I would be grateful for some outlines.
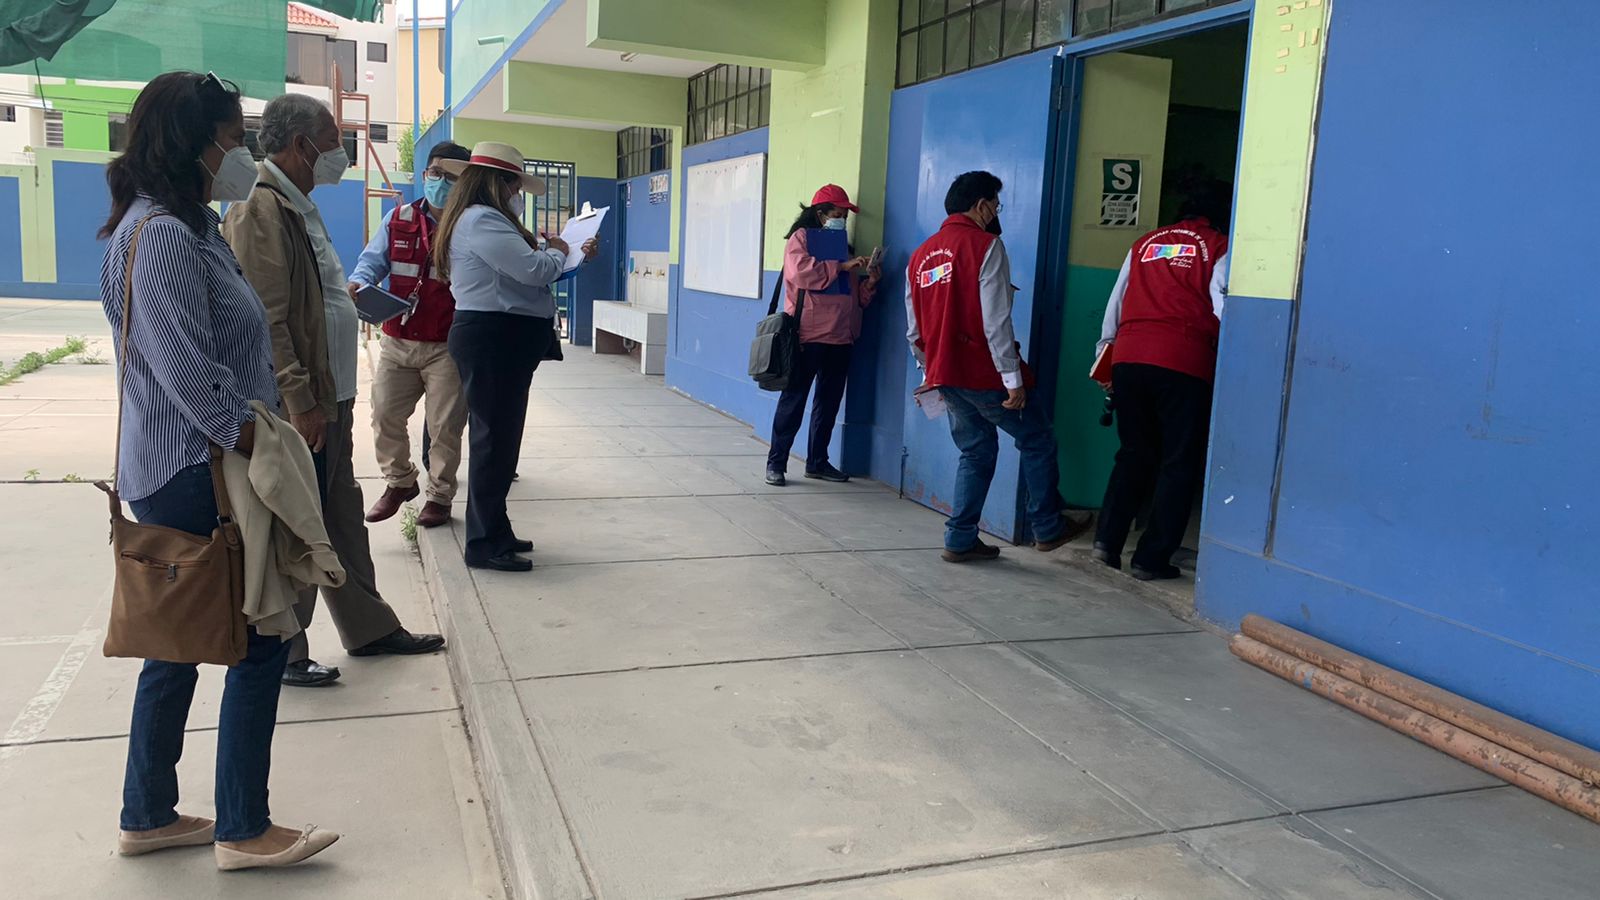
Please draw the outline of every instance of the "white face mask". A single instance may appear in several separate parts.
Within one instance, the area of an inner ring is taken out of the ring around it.
[[[824,221],[823,227],[828,230],[844,230],[847,226],[847,219],[842,218],[829,218]]]
[[[348,153],[342,143],[330,150],[320,152],[312,166],[313,183],[317,185],[336,185],[350,165]]]
[[[509,200],[508,205],[519,222],[525,218],[525,195],[520,192],[516,192]]]
[[[257,167],[250,152],[245,146],[238,146],[223,152],[223,157],[216,172],[207,171],[213,178],[211,196],[213,200],[225,202],[242,202],[248,199],[257,181]],[[202,158],[201,165],[206,166]]]

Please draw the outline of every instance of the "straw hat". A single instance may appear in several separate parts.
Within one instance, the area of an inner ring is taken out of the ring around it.
[[[523,191],[536,195],[543,195],[546,190],[545,182],[539,177],[526,172],[524,166],[525,160],[520,151],[508,144],[491,141],[482,141],[473,146],[469,160],[440,159],[435,162],[449,174],[459,176],[470,166],[479,166],[498,170],[520,176]]]

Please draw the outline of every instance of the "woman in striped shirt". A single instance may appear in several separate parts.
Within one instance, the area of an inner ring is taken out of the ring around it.
[[[102,302],[113,333],[121,334],[125,300],[131,309],[123,385],[117,486],[138,520],[205,536],[212,532],[218,515],[208,464],[211,444],[248,456],[255,432],[251,400],[277,409],[277,392],[263,310],[221,234],[210,201],[242,201],[254,186],[257,171],[245,142],[239,91],[211,75],[177,72],[158,76],[140,93],[130,114],[128,150],[106,168],[113,209],[99,236],[108,240],[101,273]],[[147,660],[140,674],[130,729],[119,846],[123,855],[214,842],[220,869],[290,865],[324,849],[339,836],[313,827],[303,831],[271,825],[267,804],[270,749],[288,643],[249,630],[247,657],[228,671],[219,717],[215,820],[179,814],[176,770],[197,678],[196,665]],[[130,299],[124,294],[128,252],[137,228]]]

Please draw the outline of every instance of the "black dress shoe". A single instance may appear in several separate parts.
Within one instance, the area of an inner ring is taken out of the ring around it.
[[[329,685],[338,680],[341,674],[340,670],[336,667],[325,666],[308,659],[288,663],[281,679],[282,683],[288,686],[317,687]]]
[[[485,569],[509,572],[523,572],[532,571],[533,562],[513,552],[508,552],[498,556],[483,560],[466,559],[466,564],[472,568]]]
[[[1181,577],[1181,570],[1174,566],[1169,564],[1154,568],[1147,568],[1134,563],[1131,568],[1131,574],[1134,579],[1141,581],[1170,580]]]
[[[846,483],[851,477],[839,470],[830,463],[826,463],[815,469],[808,468],[804,476],[809,479],[821,480],[836,483]]]
[[[513,543],[511,552],[516,553],[531,553],[534,548],[533,542],[529,540],[516,539]]]
[[[1096,541],[1091,554],[1093,559],[1115,570],[1120,570],[1122,566],[1120,552],[1113,554],[1105,544]]]
[[[445,641],[441,635],[433,634],[412,634],[402,627],[390,634],[360,647],[349,650],[348,655],[359,657],[372,656],[384,654],[407,655],[414,655],[434,652],[444,647]]]
[[[768,469],[765,476],[765,480],[766,484],[779,487],[786,486],[786,476],[784,472],[774,469]]]

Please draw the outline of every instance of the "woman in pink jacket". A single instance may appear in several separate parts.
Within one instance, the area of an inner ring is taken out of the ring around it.
[[[838,240],[845,252],[831,252],[821,246],[836,241],[812,238],[812,230],[844,231],[849,213],[859,211],[842,188],[829,183],[816,192],[809,206],[805,206],[788,233],[782,274],[786,313],[796,315],[798,297],[804,297],[799,313],[800,352],[787,387],[780,396],[774,418],[766,476],[767,484],[784,486],[790,450],[801,425],[807,397],[816,383],[816,394],[812,407],[805,477],[834,482],[846,482],[849,477],[828,461],[828,448],[846,384],[853,345],[861,333],[862,312],[871,300],[882,272],[875,268],[861,277],[869,262],[865,257],[852,257],[846,240]]]

